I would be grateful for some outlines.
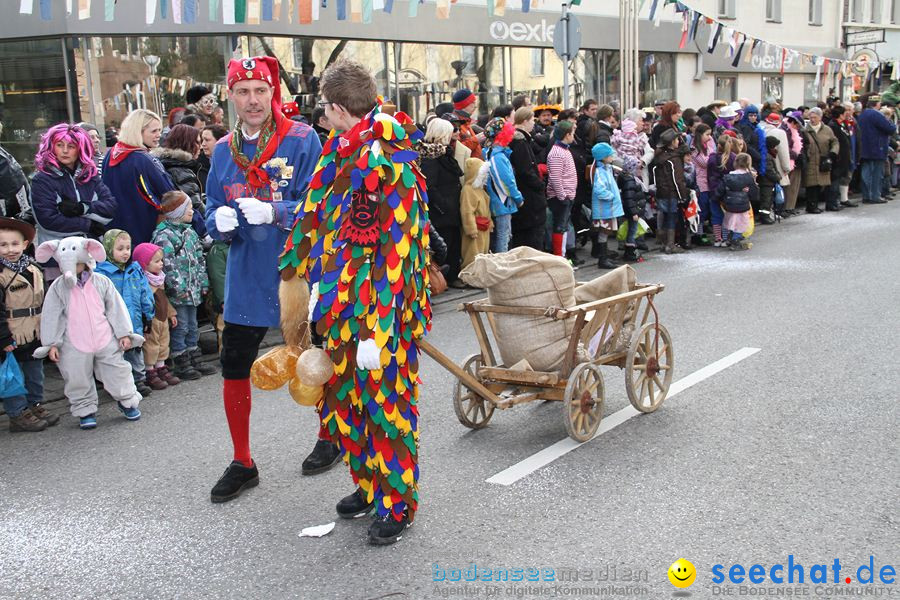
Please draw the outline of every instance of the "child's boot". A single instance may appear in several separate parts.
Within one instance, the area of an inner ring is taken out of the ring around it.
[[[28,408],[18,416],[9,418],[9,432],[37,432],[45,430],[50,425],[44,420],[38,419]]]
[[[53,426],[58,424],[59,420],[59,416],[52,414],[40,404],[35,405],[30,407],[30,412],[39,420],[47,421],[48,426]]]
[[[159,369],[147,369],[146,374],[146,384],[154,390],[162,390],[168,388],[168,383],[160,377]]]
[[[203,376],[209,375],[217,373],[217,369],[212,364],[206,363],[201,361],[202,353],[199,348],[195,348],[192,350],[187,350],[186,352],[189,356],[191,365],[195,371],[199,372]]]
[[[609,253],[607,249],[601,248],[601,256],[598,258],[597,267],[601,269],[616,269],[619,265],[614,262],[609,256]]]
[[[170,386],[173,386],[178,384],[182,381],[172,373],[165,364],[157,369],[156,370],[157,374],[160,379]]]
[[[174,368],[174,374],[181,380],[194,380],[200,378],[202,375],[192,367],[190,355],[186,351],[174,357],[173,356]]]
[[[665,231],[666,235],[665,239],[666,241],[666,245],[664,250],[666,254],[677,254],[684,253],[685,250],[679,246],[675,242],[675,236],[676,232],[675,229],[666,229]]]
[[[634,246],[626,246],[623,256],[623,260],[630,262],[638,262],[641,258],[637,251],[637,248]]]

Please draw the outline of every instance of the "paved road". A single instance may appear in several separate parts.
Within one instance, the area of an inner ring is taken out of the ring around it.
[[[339,599],[470,597],[568,597],[639,591],[644,599],[673,597],[665,570],[680,555],[696,565],[693,598],[713,598],[712,565],[787,563],[789,553],[807,569],[806,589],[813,598],[835,590],[809,583],[811,565],[839,560],[856,586],[856,567],[874,556],[875,569],[898,562],[898,410],[898,271],[900,203],[797,218],[761,230],[752,251],[736,253],[710,248],[675,257],[655,256],[636,267],[641,281],[667,284],[658,302],[664,322],[676,341],[676,380],[746,346],[760,351],[670,399],[657,413],[632,419],[508,487],[485,482],[489,477],[566,437],[558,404],[530,405],[496,414],[489,428],[473,433],[457,423],[451,404],[452,377],[431,360],[424,361],[421,406],[421,512],[402,542],[386,549],[365,545],[366,522],[342,522],[322,539],[298,538],[301,528],[335,521],[333,505],[353,487],[343,467],[314,478],[301,478],[299,464],[315,440],[315,414],[292,403],[285,392],[255,394],[253,445],[263,484],[240,499],[224,505],[209,504],[208,491],[231,457],[217,378],[188,383],[144,402],[142,421],[127,424],[109,404],[101,408],[98,430],[82,433],[68,416],[58,428],[36,435],[0,433],[0,598],[282,598]],[[475,339],[466,320],[446,303],[438,308],[430,340],[457,361],[474,351]],[[555,582],[453,583],[434,579],[464,575],[474,562],[479,569],[553,569]],[[605,367],[608,416],[628,406],[620,370]],[[590,278],[598,272],[584,268],[578,278]],[[897,583],[880,592],[900,595]],[[571,582],[571,569],[586,581]]]

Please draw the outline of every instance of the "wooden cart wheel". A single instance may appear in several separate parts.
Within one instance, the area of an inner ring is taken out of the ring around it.
[[[453,406],[460,423],[472,429],[480,429],[486,426],[494,413],[495,407],[491,402],[474,392],[457,379],[454,391]],[[477,370],[482,364],[482,354],[475,354],[468,357],[461,368],[474,378],[478,378]]]
[[[657,336],[657,325],[653,323],[646,323],[632,341],[627,355],[625,368],[626,390],[632,406],[640,412],[649,413],[656,411],[665,399],[672,381],[674,366],[674,358],[673,347],[670,335],[664,326],[658,324],[658,340]]]
[[[569,436],[579,442],[585,442],[591,439],[596,432],[602,419],[604,400],[604,389],[602,373],[599,367],[591,363],[581,363],[573,370],[566,385],[563,406],[565,427]]]

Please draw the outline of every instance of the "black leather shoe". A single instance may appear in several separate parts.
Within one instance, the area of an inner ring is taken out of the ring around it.
[[[202,361],[202,353],[199,348],[198,348],[188,352],[191,367],[203,376],[214,374],[218,372],[215,366],[211,363]]]
[[[228,501],[238,497],[244,490],[257,486],[259,482],[258,470],[255,462],[251,467],[247,467],[238,461],[233,461],[225,471],[212,489],[211,494],[211,501],[214,503],[220,503]]]
[[[368,504],[362,490],[358,488],[351,494],[340,500],[336,506],[336,511],[341,518],[348,519],[355,519],[363,517],[369,514],[374,507],[374,502]]]
[[[848,201],[847,201],[839,203],[844,207],[847,208],[854,208],[859,206],[858,202]]]
[[[407,516],[406,510],[404,513],[403,518],[398,522],[391,513],[383,516],[377,516],[368,529],[368,534],[370,543],[376,545],[390,545],[402,539],[402,534],[411,524]]]
[[[837,205],[839,206],[832,206],[826,207],[825,211],[832,212],[839,212],[843,210],[843,206]]]
[[[340,451],[336,445],[329,441],[319,439],[313,450],[306,459],[302,462],[302,475],[309,476],[325,472],[330,469],[340,461]]]
[[[619,265],[606,256],[599,258],[597,263],[597,267],[601,269],[614,269],[621,265]]]
[[[879,198],[880,199],[870,200],[863,200],[862,203],[865,204],[883,204],[887,203],[887,201]]]
[[[823,211],[817,207],[806,208],[806,213],[811,214],[821,214]]]

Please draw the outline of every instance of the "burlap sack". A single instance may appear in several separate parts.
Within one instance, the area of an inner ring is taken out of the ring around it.
[[[507,253],[478,255],[470,265],[460,273],[460,278],[471,286],[488,289],[488,302],[493,305],[543,308],[556,307],[568,308],[575,305],[575,283],[574,272],[566,259],[521,246]],[[524,359],[537,371],[554,371],[560,367],[568,346],[575,320],[557,321],[547,317],[494,314],[495,336],[504,365],[512,365]]]

